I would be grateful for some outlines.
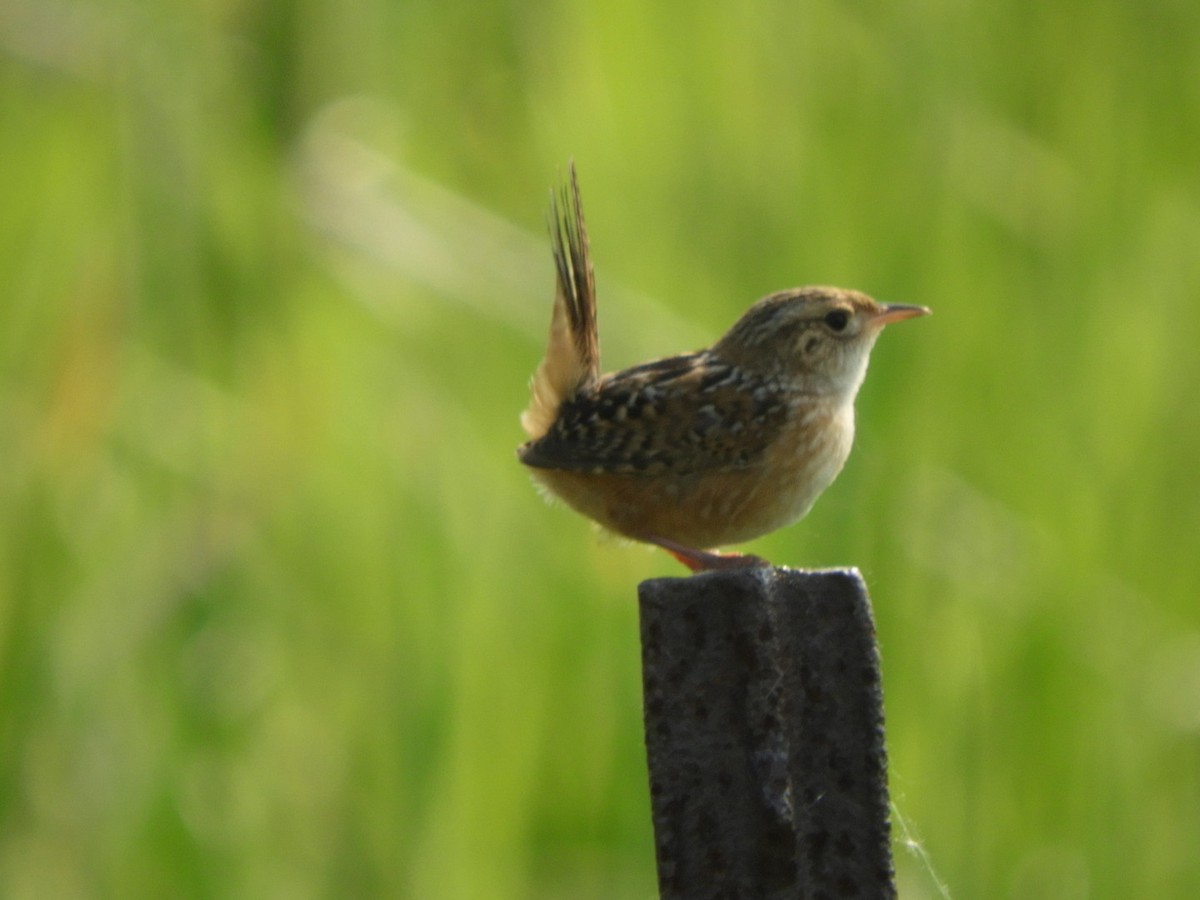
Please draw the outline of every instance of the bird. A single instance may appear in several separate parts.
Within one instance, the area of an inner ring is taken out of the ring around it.
[[[812,285],[778,291],[756,301],[712,346],[601,375],[594,273],[576,169],[572,160],[567,183],[551,194],[549,223],[557,282],[546,351],[530,382],[530,402],[519,419],[528,439],[516,453],[542,491],[621,537],[661,547],[694,572],[770,564],[759,556],[719,550],[762,536],[801,519],[840,472],[850,452],[855,430],[854,399],[864,379],[871,349],[886,324],[930,314],[925,306],[878,302],[859,291]]]

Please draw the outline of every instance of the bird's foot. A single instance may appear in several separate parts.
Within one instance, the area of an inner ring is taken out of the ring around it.
[[[693,572],[771,566],[770,562],[760,557],[748,554],[709,551],[692,548],[664,538],[651,537],[647,540],[663,549]]]

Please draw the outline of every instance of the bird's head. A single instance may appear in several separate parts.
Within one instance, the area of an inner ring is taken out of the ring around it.
[[[889,323],[930,313],[926,307],[898,304],[881,304],[861,292],[830,287],[805,287],[776,292],[756,302],[711,349],[713,353],[727,361],[767,376],[787,380],[799,391],[853,396],[863,380],[869,355],[879,333]]]

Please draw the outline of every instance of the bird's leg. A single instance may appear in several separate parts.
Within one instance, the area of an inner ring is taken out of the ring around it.
[[[692,548],[664,538],[649,536],[645,540],[662,548],[693,572],[765,566],[771,566],[770,562],[760,557],[748,554],[734,553],[723,553]]]

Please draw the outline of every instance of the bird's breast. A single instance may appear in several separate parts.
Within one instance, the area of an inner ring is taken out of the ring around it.
[[[796,405],[786,427],[768,449],[758,480],[747,503],[754,508],[755,537],[794,523],[807,514],[820,494],[831,484],[841,470],[851,449],[854,435],[854,413],[852,404],[836,405],[815,403]]]

